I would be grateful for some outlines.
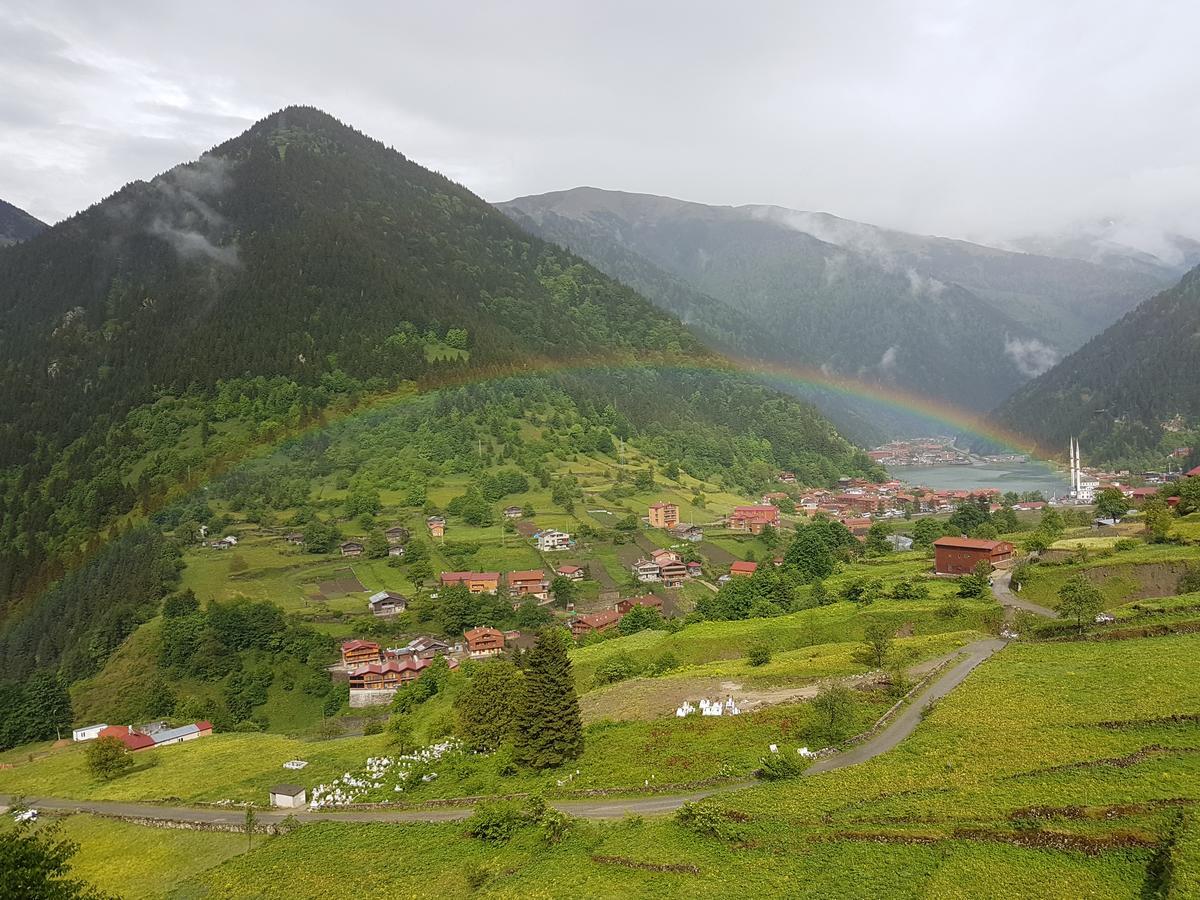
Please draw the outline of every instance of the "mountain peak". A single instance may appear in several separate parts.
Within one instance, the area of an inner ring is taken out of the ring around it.
[[[47,228],[46,224],[23,210],[5,201],[0,198],[0,247],[5,246],[29,239]]]

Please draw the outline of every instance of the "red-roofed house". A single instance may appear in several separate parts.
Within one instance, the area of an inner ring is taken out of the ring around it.
[[[980,562],[987,562],[993,567],[1011,560],[1014,548],[1010,542],[956,537],[942,537],[933,542],[935,553],[935,571],[939,574],[970,574]]]
[[[662,612],[663,602],[661,598],[654,595],[644,595],[636,597],[619,600],[615,605],[615,611],[623,616],[629,612],[636,606],[645,606],[654,608]]]
[[[730,575],[736,577],[748,577],[754,574],[757,569],[757,562],[735,561],[730,568]]]
[[[401,657],[391,657],[380,663],[371,663],[349,671],[350,707],[357,708],[390,702],[396,691],[405,684],[418,679],[435,660],[413,654]],[[453,670],[458,667],[458,660],[447,657],[447,666]]]
[[[113,737],[121,741],[130,752],[136,752],[141,750],[150,749],[155,746],[155,741],[149,735],[139,732],[130,726],[118,725],[110,725],[99,732],[98,739]]]
[[[601,632],[611,629],[618,624],[622,614],[615,609],[593,614],[575,616],[569,623],[572,634],[577,638],[593,632]]]
[[[578,581],[584,578],[585,573],[582,567],[571,565],[562,565],[557,568],[556,572],[559,575],[573,581]]]
[[[498,655],[504,651],[504,634],[500,630],[486,626],[482,626],[465,631],[464,636],[470,656],[474,659],[485,658]]]
[[[779,527],[781,519],[778,507],[771,505],[757,505],[753,506],[742,506],[736,507],[727,519],[727,528],[738,531],[747,531],[753,534],[760,534],[765,526]]]
[[[1186,477],[1200,477],[1200,466],[1196,466],[1185,473]]]
[[[465,585],[471,594],[488,593],[497,593],[500,577],[500,572],[442,572],[440,578],[441,584],[446,587],[459,584]]]
[[[342,644],[341,651],[342,665],[350,667],[379,661],[382,656],[379,643],[362,640],[352,640]]]
[[[549,582],[546,577],[544,570],[509,571],[507,578],[510,595],[516,598],[530,596],[540,600],[549,599]]]

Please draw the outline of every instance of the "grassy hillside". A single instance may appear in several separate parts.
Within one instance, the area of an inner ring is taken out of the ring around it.
[[[178,873],[189,895],[319,897],[351,878],[364,889],[408,895],[417,879],[425,890],[474,891],[482,896],[556,896],[585,892],[600,896],[725,897],[732,882],[753,896],[961,896],[1137,898],[1162,889],[1160,847],[1172,862],[1175,896],[1187,896],[1195,871],[1196,824],[1187,807],[1197,802],[1199,745],[1193,724],[1158,722],[1164,713],[1200,713],[1200,697],[1188,674],[1200,637],[1184,636],[1117,642],[1009,646],[934,709],[910,739],[892,752],[859,767],[730,794],[708,805],[729,812],[714,838],[672,821],[634,819],[620,824],[577,824],[561,844],[548,848],[533,829],[503,846],[489,845],[465,836],[461,825],[310,825],[192,879]]]

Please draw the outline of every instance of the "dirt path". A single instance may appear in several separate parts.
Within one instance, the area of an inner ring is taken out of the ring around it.
[[[1001,570],[996,572],[993,578],[992,590],[997,599],[1005,608],[1006,620],[1011,621],[1017,610],[1027,611],[1048,618],[1058,618],[1057,612],[1053,610],[1035,603],[1021,599],[1011,588],[1011,580],[1012,574],[1010,570]]]
[[[985,639],[966,646],[957,655],[965,654],[964,658],[924,690],[876,735],[862,744],[816,762],[804,774],[810,776],[858,764],[891,750],[915,730],[926,708],[952,691],[977,667],[1006,644],[1001,639]],[[238,826],[244,823],[244,813],[240,808],[218,809],[107,801],[80,801],[55,798],[27,797],[27,805],[41,810],[70,811],[165,821],[194,822]],[[590,819],[612,819],[630,815],[660,815],[670,813],[684,804],[718,793],[745,787],[748,783],[733,783],[709,790],[684,794],[634,798],[608,798],[600,800],[563,800],[552,803],[555,807],[574,816]],[[443,822],[460,820],[470,814],[470,807],[466,803],[462,807],[406,810],[363,810],[317,813],[299,809],[294,814],[300,821],[371,822]],[[263,825],[277,824],[288,816],[286,810],[258,813],[258,821]],[[0,795],[0,803],[7,805],[12,797]]]

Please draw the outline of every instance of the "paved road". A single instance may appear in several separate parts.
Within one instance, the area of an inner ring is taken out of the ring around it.
[[[926,708],[961,684],[972,670],[1006,644],[1001,639],[985,639],[963,647],[964,658],[924,690],[878,734],[866,742],[836,755],[819,760],[806,770],[806,775],[813,775],[858,764],[889,751],[910,735],[919,723]],[[220,809],[109,801],[84,801],[29,796],[24,799],[28,805],[43,810],[74,811],[172,821],[182,821],[240,826],[244,823],[244,813],[240,808]],[[553,805],[570,815],[589,819],[616,819],[628,815],[654,816],[672,812],[685,803],[748,786],[751,782],[737,782],[706,790],[685,794],[627,798],[555,801]],[[300,821],[381,822],[445,822],[463,819],[470,814],[470,807],[402,810],[388,809],[314,813],[307,810],[297,810],[294,814]],[[257,815],[260,825],[276,824],[288,816],[285,811],[264,812]],[[9,805],[12,797],[0,795],[0,804]]]
[[[965,657],[929,686],[907,706],[879,733],[865,742],[835,755],[818,760],[805,771],[805,775],[813,775],[862,763],[892,749],[911,734],[920,722],[926,708],[961,684],[972,670],[1006,645],[1006,641],[998,639],[985,639],[963,647]]]
[[[1012,574],[1010,570],[999,570],[994,574],[992,589],[997,599],[1006,609],[1006,618],[1011,619],[1012,615],[1015,610],[1027,611],[1048,618],[1058,618],[1057,612],[1051,609],[1023,599],[1011,589],[1011,580]]]

